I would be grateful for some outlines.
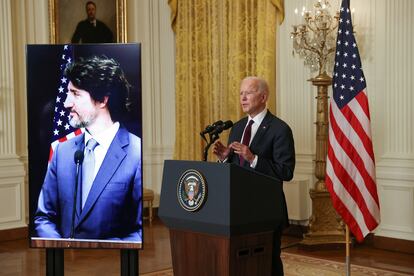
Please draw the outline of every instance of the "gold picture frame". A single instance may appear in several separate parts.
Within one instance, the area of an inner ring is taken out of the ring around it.
[[[67,24],[62,16],[62,9],[64,9],[64,14],[69,16],[72,19],[78,17],[78,22],[81,19],[85,19],[85,5],[87,0],[81,2],[69,0],[49,0],[48,4],[49,6],[49,20],[50,44],[63,44],[70,43],[67,38],[71,36],[76,27],[76,23]],[[110,28],[114,33],[115,42],[120,43],[127,43],[127,27],[126,4],[126,0],[109,0],[105,1],[95,0],[97,7],[97,18],[99,19],[100,8],[107,12],[108,11],[115,11],[113,23]],[[77,5],[76,10],[70,11],[67,6],[72,6]],[[69,25],[73,29],[71,34],[67,29]],[[106,7],[104,5],[108,6],[108,2],[114,6]],[[80,6],[83,11],[83,14],[79,12]],[[78,2],[75,5],[74,2]]]

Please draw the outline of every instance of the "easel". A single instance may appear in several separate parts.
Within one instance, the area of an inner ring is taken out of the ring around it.
[[[47,248],[46,251],[46,275],[49,276],[63,276],[64,274],[64,249],[60,248]]]
[[[136,249],[122,249],[120,250],[121,260],[121,276],[134,276],[139,275],[139,257],[138,250]]]

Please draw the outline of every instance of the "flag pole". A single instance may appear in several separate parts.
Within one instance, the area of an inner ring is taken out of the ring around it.
[[[349,233],[349,228],[347,224],[346,227],[346,276],[350,276],[350,250]]]

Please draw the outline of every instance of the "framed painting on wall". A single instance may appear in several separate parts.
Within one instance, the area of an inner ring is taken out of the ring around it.
[[[80,1],[62,0],[49,0],[49,20],[50,42],[54,44],[81,43],[124,43],[127,41],[126,18],[126,0],[96,0],[92,1],[84,0]]]

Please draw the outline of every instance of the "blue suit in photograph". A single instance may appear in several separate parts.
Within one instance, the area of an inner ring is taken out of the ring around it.
[[[141,139],[130,133],[124,128],[120,127],[113,140],[108,150],[101,166],[95,178],[83,209],[76,208],[74,238],[81,239],[120,240],[142,242],[142,192],[141,169]],[[35,229],[38,237],[55,238],[69,238],[71,233],[73,204],[76,173],[76,165],[74,161],[74,153],[78,150],[84,150],[84,133],[58,145],[55,150],[45,178],[39,198],[38,205],[34,220]]]

